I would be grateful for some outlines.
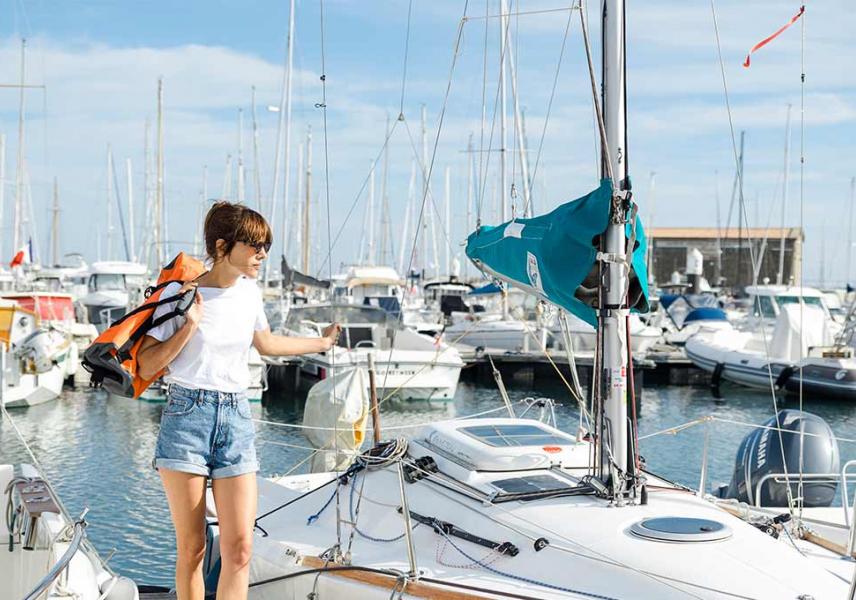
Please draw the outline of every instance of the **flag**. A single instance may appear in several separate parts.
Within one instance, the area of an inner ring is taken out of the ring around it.
[[[750,58],[753,53],[769,43],[777,37],[793,24],[804,14],[805,6],[802,5],[796,15],[793,16],[790,21],[780,28],[774,33],[768,37],[762,40],[752,47],[747,55],[743,65],[747,69],[750,65]]]
[[[29,245],[25,245],[17,251],[10,263],[10,267],[14,268],[14,267],[27,263],[31,261]]]

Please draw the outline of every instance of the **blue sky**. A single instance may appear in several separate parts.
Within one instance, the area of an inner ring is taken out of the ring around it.
[[[43,253],[48,247],[50,184],[58,177],[62,210],[61,251],[81,251],[90,261],[106,255],[106,148],[111,143],[125,202],[125,159],[132,159],[138,241],[142,233],[144,123],[155,116],[157,77],[165,78],[166,196],[172,250],[187,248],[194,238],[200,212],[203,165],[207,165],[209,198],[222,193],[227,153],[236,156],[238,109],[243,108],[247,203],[254,204],[249,88],[257,86],[261,187],[267,200],[272,184],[276,115],[264,109],[279,102],[288,14],[288,2],[60,2],[17,0],[0,4],[0,82],[17,82],[20,36],[28,37],[27,81],[47,84],[47,95],[28,91],[26,152],[37,238]],[[641,211],[657,226],[715,226],[715,191],[717,179],[723,222],[727,211],[734,166],[709,1],[628,2],[630,166]],[[331,245],[334,268],[358,258],[365,233],[365,193],[357,195],[382,144],[386,117],[398,115],[408,3],[404,0],[328,0],[324,3],[331,231],[343,233],[332,243],[327,238],[323,128],[319,109],[321,56],[319,2],[298,0],[291,180],[295,185],[297,148],[310,124],[314,132],[315,270]],[[794,104],[788,225],[799,225],[800,27],[795,27],[755,55],[751,69],[740,67],[747,49],[788,20],[799,7],[793,2],[717,0],[716,7],[736,129],[747,131],[745,191],[751,225],[779,225],[786,103]],[[843,280],[849,179],[856,171],[852,155],[856,116],[856,78],[852,77],[856,13],[847,1],[830,1],[807,6],[804,212],[807,239],[805,277],[815,283],[823,274],[826,284]],[[578,18],[573,16],[549,122],[545,117],[568,16],[567,11],[515,17],[510,31],[518,67],[519,100],[525,114],[531,164],[545,135],[532,195],[538,213],[588,191],[597,181],[591,103]],[[466,147],[469,134],[481,138],[482,93],[487,97],[486,148],[494,116],[498,60],[498,21],[489,19],[485,70],[485,20],[472,19],[465,23],[431,182],[437,210],[443,213],[444,169],[450,168],[452,224],[438,227],[438,252],[442,260],[447,238],[458,256],[466,233]],[[414,151],[407,130],[419,145],[419,109],[425,104],[432,148],[464,1],[414,0],[404,105],[406,125],[400,123],[390,140],[389,195],[396,239],[401,237]],[[10,229],[17,133],[17,93],[0,89],[0,132],[7,134],[7,180],[0,253],[11,255]],[[497,154],[481,153],[485,196],[480,204],[484,223],[497,219]],[[520,12],[567,7],[563,0],[519,0]],[[595,52],[598,47],[598,3],[592,2],[589,13]],[[485,14],[485,1],[475,1],[466,7],[471,18]],[[118,225],[114,223],[114,258],[121,258]],[[279,241],[283,238],[280,207],[273,226]],[[519,191],[520,168],[508,165]],[[656,172],[656,193],[650,194],[649,173]],[[510,109],[508,147],[515,146]],[[498,13],[498,0],[489,1],[490,14]]]

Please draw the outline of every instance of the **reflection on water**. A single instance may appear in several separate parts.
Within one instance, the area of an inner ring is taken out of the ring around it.
[[[69,511],[74,515],[88,505],[89,536],[103,556],[116,549],[111,565],[118,571],[142,583],[171,585],[175,549],[169,514],[160,481],[151,464],[162,405],[112,397],[98,391],[66,391],[60,400],[11,413]],[[734,387],[723,387],[724,400],[713,400],[706,388],[652,387],[644,389],[638,417],[640,437],[709,415],[741,423],[759,424],[774,415],[770,396]],[[383,404],[380,415],[388,436],[409,434],[416,429],[404,427],[502,407],[494,388],[462,383],[453,403]],[[683,484],[697,487],[705,426],[695,426],[676,435],[662,435],[642,440],[639,447],[651,470]],[[309,454],[308,444],[299,430],[260,422],[257,427],[262,474],[285,473]],[[709,482],[728,482],[738,444],[751,429],[739,424],[714,421],[707,425],[710,429]],[[580,415],[563,387],[538,384],[535,389],[525,384],[509,382],[509,396],[514,403],[528,396],[548,396],[563,404],[556,409],[560,428],[575,433]],[[276,423],[300,423],[302,415],[302,398],[284,395],[253,406],[254,417]],[[825,417],[838,437],[856,439],[856,417],[850,404],[812,402],[805,409]],[[29,462],[28,456],[5,419],[0,427],[2,462]],[[842,462],[856,457],[856,444],[841,443]],[[796,401],[778,405],[797,408]],[[505,416],[501,409],[491,415]]]

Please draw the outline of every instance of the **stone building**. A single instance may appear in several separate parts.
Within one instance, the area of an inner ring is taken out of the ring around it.
[[[649,268],[657,284],[667,283],[674,271],[685,272],[687,251],[695,246],[704,256],[704,277],[714,286],[719,282],[728,288],[752,284],[754,278],[750,246],[755,257],[761,257],[761,264],[757,280],[760,284],[767,277],[771,283],[776,283],[780,259],[781,240],[784,239],[783,283],[799,280],[800,257],[804,240],[804,231],[800,228],[745,228],[741,231],[736,228],[719,231],[715,228],[699,227],[655,227],[647,232],[649,239]]]

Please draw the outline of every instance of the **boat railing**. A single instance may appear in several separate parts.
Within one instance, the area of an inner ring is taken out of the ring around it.
[[[807,473],[790,472],[786,473],[769,473],[763,476],[756,484],[753,505],[759,508],[765,507],[761,501],[761,492],[764,484],[770,481],[777,483],[785,483],[791,485],[798,485],[802,482],[809,481],[816,483],[836,483],[840,481],[844,482],[845,494],[847,482],[845,476],[840,473],[835,472],[827,473]],[[849,518],[847,514],[848,504],[846,499],[843,499],[842,506],[845,516],[845,524],[849,525]]]
[[[72,530],[68,548],[48,572],[29,593],[24,596],[24,600],[36,600],[42,596],[61,576],[65,579],[68,575],[67,567],[72,559],[82,547],[85,537],[85,531],[87,524],[85,520],[86,509],[71,526]]]

